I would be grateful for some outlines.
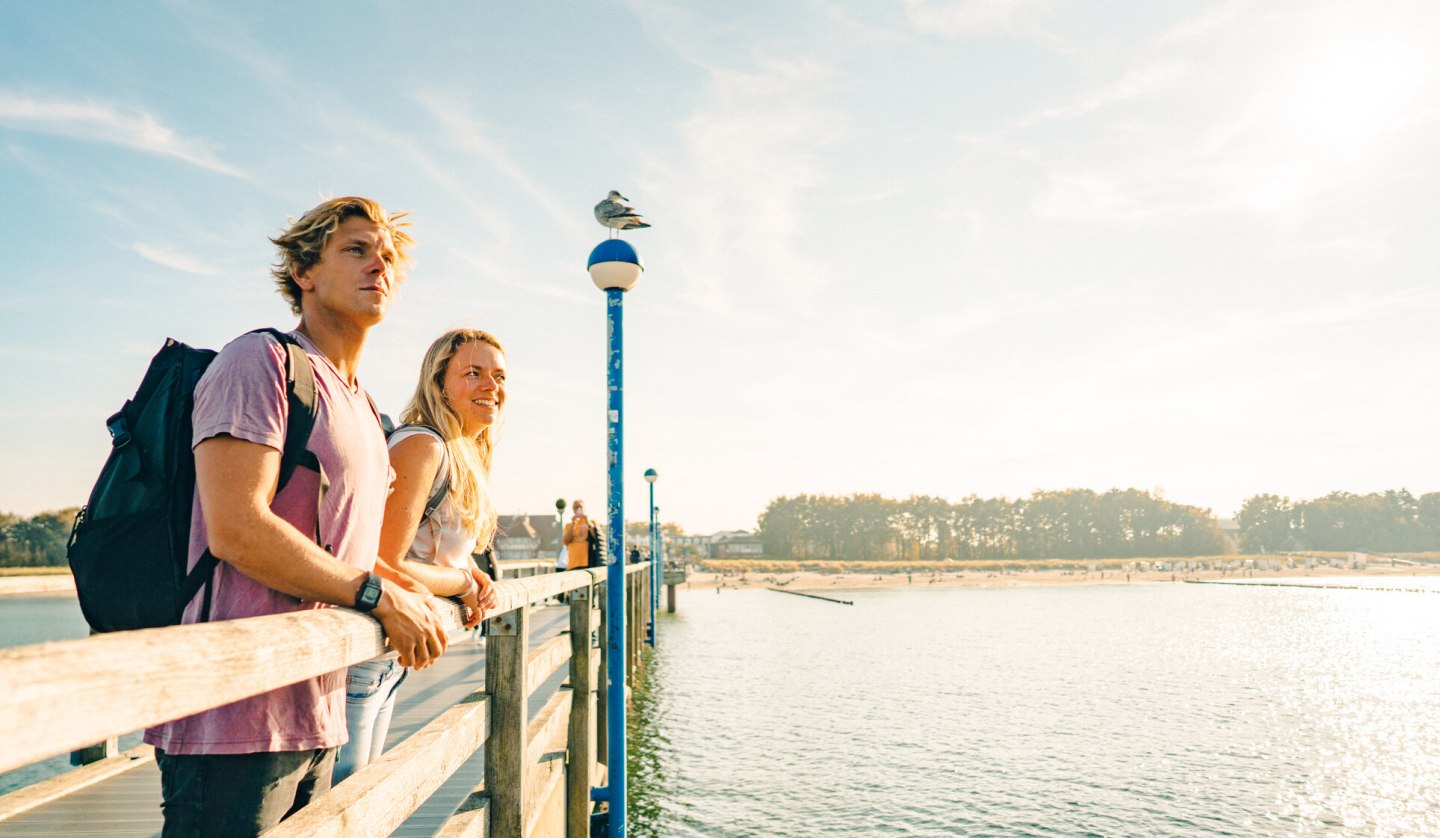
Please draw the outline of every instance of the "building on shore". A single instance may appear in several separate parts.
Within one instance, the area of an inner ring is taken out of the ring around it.
[[[497,559],[505,561],[555,560],[561,547],[563,533],[554,514],[516,514],[499,516],[494,544]],[[664,547],[667,560],[682,560],[687,557],[702,558],[761,558],[764,552],[762,539],[755,532],[736,530],[704,535],[665,535]],[[638,547],[644,555],[649,551],[643,538],[638,541],[632,538],[628,542],[628,546]]]
[[[547,559],[553,562],[561,549],[562,533],[556,515],[552,513],[539,515],[521,514],[499,516],[494,544],[497,558],[502,561],[517,561]]]

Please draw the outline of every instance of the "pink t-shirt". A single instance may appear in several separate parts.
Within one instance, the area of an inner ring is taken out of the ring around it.
[[[384,435],[363,389],[351,390],[328,360],[306,337],[296,334],[314,364],[319,414],[307,447],[317,458],[331,483],[318,510],[320,542],[341,561],[369,571],[376,559],[385,502],[392,479]],[[225,754],[334,748],[346,742],[344,669],[326,674],[146,730],[144,741],[172,754]],[[221,350],[196,387],[193,414],[193,445],[222,434],[282,450],[288,410],[284,384],[284,348],[262,333],[239,337]],[[324,607],[267,588],[221,560],[212,577],[211,621],[293,612]],[[319,474],[299,467],[271,505],[273,511],[310,538],[316,533]],[[192,567],[207,546],[208,538],[197,492],[193,508],[190,559]],[[197,622],[204,590],[186,608],[183,623]]]

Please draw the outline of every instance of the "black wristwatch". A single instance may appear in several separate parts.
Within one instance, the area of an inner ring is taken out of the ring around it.
[[[381,577],[372,572],[367,577],[357,593],[354,605],[355,609],[363,613],[371,612],[378,606],[383,591]]]

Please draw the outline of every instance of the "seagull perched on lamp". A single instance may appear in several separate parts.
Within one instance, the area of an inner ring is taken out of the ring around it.
[[[594,212],[597,222],[604,226],[617,231],[646,228],[650,227],[634,209],[622,202],[629,200],[617,191],[611,190],[605,199],[595,206]]]

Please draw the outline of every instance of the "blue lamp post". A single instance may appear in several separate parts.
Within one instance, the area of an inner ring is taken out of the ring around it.
[[[623,492],[623,294],[636,285],[644,268],[638,252],[628,243],[618,238],[604,241],[592,250],[587,265],[592,281],[607,295],[607,419],[609,546],[607,561],[606,636],[608,658],[607,725],[608,744],[607,765],[607,786],[592,789],[592,798],[609,804],[608,818],[600,819],[609,838],[624,838],[626,827],[626,801],[627,765],[625,663],[627,656],[624,621],[625,609],[625,562]]]
[[[656,640],[655,628],[658,582],[656,570],[658,554],[657,545],[657,535],[658,519],[654,496],[654,485],[659,476],[656,470],[652,468],[644,471],[644,477],[649,485],[649,550],[651,585],[651,593],[649,607],[649,618],[647,626],[647,641],[653,648]]]

